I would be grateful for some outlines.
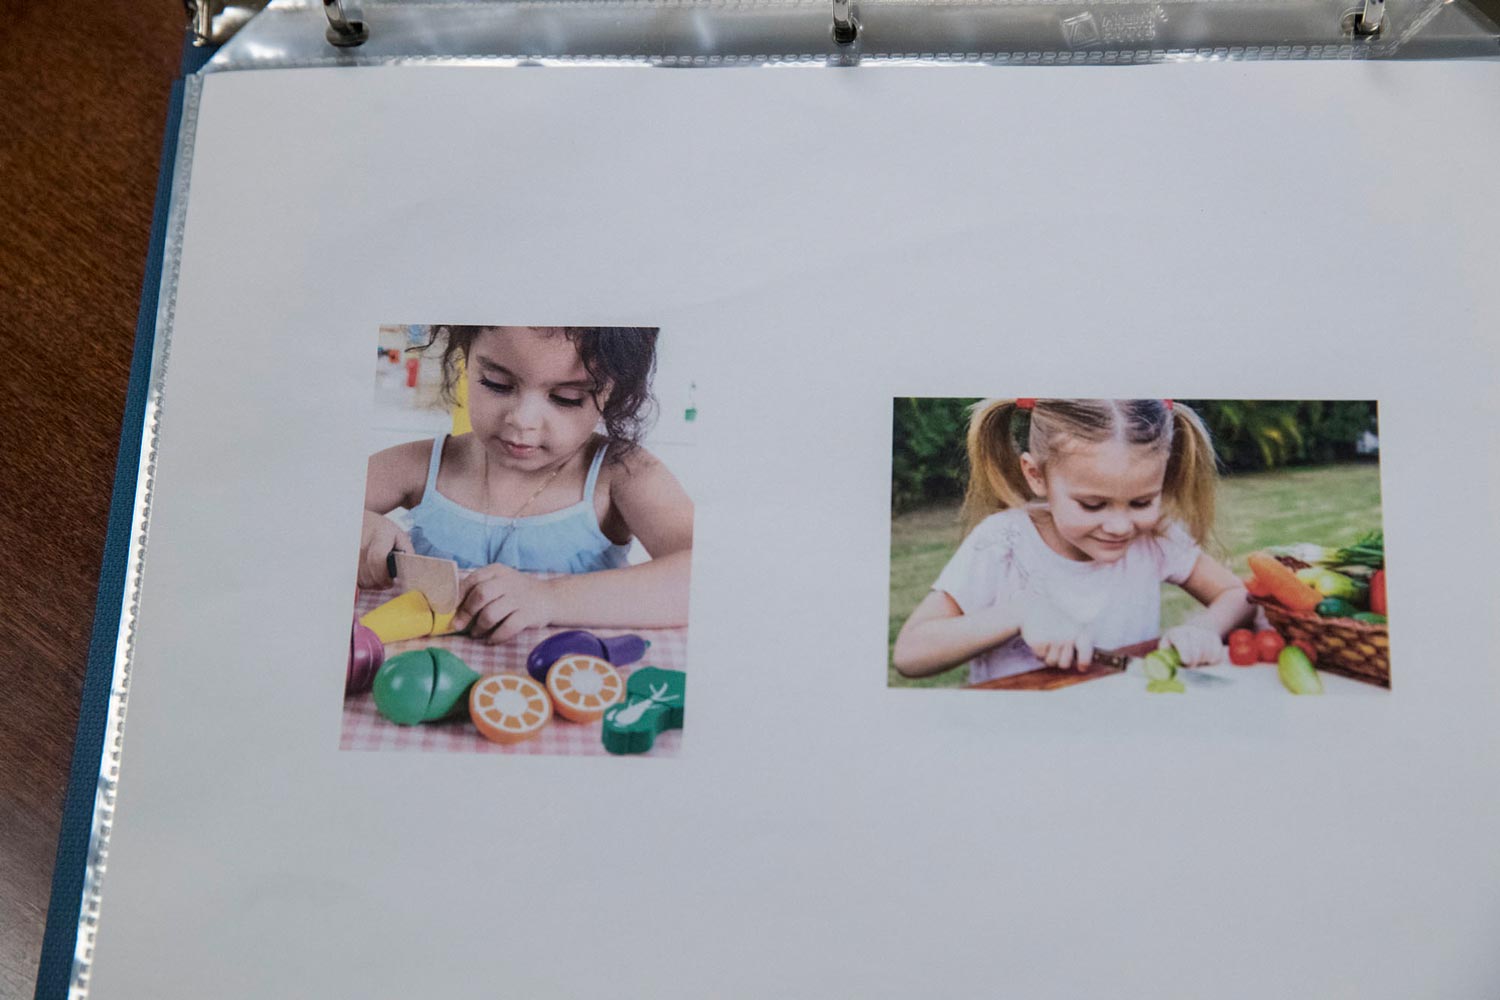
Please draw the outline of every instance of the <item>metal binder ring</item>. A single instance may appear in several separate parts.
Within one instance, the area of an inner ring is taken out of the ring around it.
[[[352,18],[345,13],[343,0],[323,0],[323,8],[329,24],[325,35],[329,43],[338,47],[350,47],[360,45],[368,39],[368,31],[363,21],[356,15]]]
[[[1362,7],[1356,11],[1352,20],[1352,31],[1357,36],[1368,37],[1377,35],[1382,31],[1385,15],[1385,0],[1363,0]]]
[[[853,16],[851,0],[833,0],[833,36],[835,41],[840,44],[850,44],[856,40],[858,32],[858,23]]]

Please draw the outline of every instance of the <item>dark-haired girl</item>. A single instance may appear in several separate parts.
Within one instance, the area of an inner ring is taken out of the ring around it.
[[[401,444],[370,457],[360,558],[359,585],[376,589],[391,585],[385,558],[394,549],[451,559],[466,571],[452,627],[498,644],[531,626],[667,627],[686,624],[694,505],[668,468],[638,444],[651,406],[650,382],[655,363],[656,329],[585,327],[444,327],[433,334],[444,338],[445,390],[452,396],[462,380],[472,432]],[[632,540],[639,540],[651,560],[631,566],[626,557]],[[412,511],[409,533],[384,515],[400,506]]]

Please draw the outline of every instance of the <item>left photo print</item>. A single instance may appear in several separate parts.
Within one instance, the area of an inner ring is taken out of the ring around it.
[[[687,666],[688,613],[694,513],[692,498],[673,467],[689,464],[696,414],[691,373],[672,363],[670,346],[654,327],[394,325],[380,327],[370,354],[358,362],[372,380],[372,421],[358,552],[351,552],[353,615],[340,738],[340,749],[581,755],[675,755],[681,746]],[[688,400],[687,406],[661,407],[661,399]]]

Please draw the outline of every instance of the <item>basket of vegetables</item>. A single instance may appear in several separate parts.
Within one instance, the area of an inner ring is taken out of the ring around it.
[[[1390,688],[1389,647],[1382,533],[1368,533],[1352,546],[1334,549],[1311,544],[1274,547],[1249,557],[1252,576],[1247,582],[1252,602],[1262,607],[1272,626],[1291,644],[1300,640],[1315,650],[1317,668]]]

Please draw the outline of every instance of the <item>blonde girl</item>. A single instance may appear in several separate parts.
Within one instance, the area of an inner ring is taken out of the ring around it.
[[[895,643],[893,663],[905,676],[926,676],[968,661],[973,683],[1047,666],[1086,668],[1095,649],[1112,649],[1161,636],[1161,646],[1173,645],[1189,667],[1222,660],[1224,635],[1252,617],[1243,586],[1230,570],[1201,550],[1213,524],[1217,469],[1206,426],[1190,408],[1168,400],[996,399],[979,404],[972,413],[967,439],[970,476],[963,509],[966,537],[929,592],[907,620]],[[1160,583],[1176,583],[1203,607],[1181,625],[1160,633]]]

